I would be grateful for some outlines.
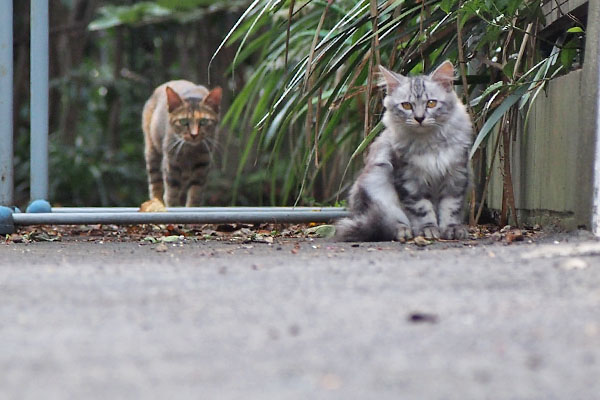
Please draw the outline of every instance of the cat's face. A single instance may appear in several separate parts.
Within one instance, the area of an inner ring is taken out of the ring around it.
[[[218,87],[212,90],[206,97],[202,99],[194,97],[184,98],[180,97],[173,89],[167,86],[167,102],[169,114],[169,120],[173,133],[190,144],[202,143],[205,139],[213,137],[218,123],[219,109],[221,98],[221,88]]]
[[[387,88],[387,95],[384,100],[384,106],[394,122],[411,128],[416,131],[427,131],[434,127],[443,125],[448,119],[455,104],[456,97],[453,92],[452,86],[454,71],[452,64],[448,61],[443,64],[430,75],[408,77],[389,71],[382,67],[380,69],[385,80]]]

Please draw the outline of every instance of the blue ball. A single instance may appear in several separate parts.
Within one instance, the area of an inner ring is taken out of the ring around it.
[[[45,200],[33,200],[29,205],[26,210],[27,213],[50,213],[51,211],[51,207],[50,203]]]
[[[0,221],[4,221],[11,217],[13,212],[13,211],[11,208],[3,206],[0,206]]]
[[[14,223],[12,215],[12,209],[8,207],[0,206],[0,233],[1,235],[14,233],[15,231],[14,227]]]

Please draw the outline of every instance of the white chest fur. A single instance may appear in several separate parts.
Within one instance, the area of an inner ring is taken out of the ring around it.
[[[408,158],[408,163],[417,170],[416,173],[422,176],[424,180],[430,183],[443,179],[446,175],[451,174],[454,168],[456,168],[457,162],[462,159],[461,154],[462,149],[455,147],[447,147],[418,154],[410,155]]]

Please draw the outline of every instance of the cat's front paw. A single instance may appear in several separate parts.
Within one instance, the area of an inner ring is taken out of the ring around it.
[[[427,239],[439,239],[440,237],[440,232],[437,226],[431,225],[426,225],[416,230],[414,233],[415,236],[422,236]]]
[[[449,225],[442,231],[441,238],[446,239],[452,240],[454,239],[459,240],[468,238],[468,231],[465,225]]]
[[[413,237],[412,233],[411,228],[405,225],[398,225],[396,236],[396,239],[402,243],[404,243],[408,240],[412,239]]]

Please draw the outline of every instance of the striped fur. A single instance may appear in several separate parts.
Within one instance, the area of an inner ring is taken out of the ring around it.
[[[465,195],[470,183],[469,161],[468,156],[472,140],[472,128],[469,116],[452,88],[454,68],[447,60],[430,75],[407,77],[389,71],[380,66],[386,84],[387,94],[384,100],[385,111],[383,116],[384,132],[370,145],[366,165],[350,190],[349,203],[352,216],[338,222],[336,231],[338,240],[353,241],[407,240],[418,235],[430,238],[461,239],[466,238],[468,233],[463,223],[463,207]]]
[[[166,206],[200,206],[203,200],[203,191],[211,161],[211,152],[216,139],[216,130],[219,119],[219,110],[222,92],[220,87],[209,90],[204,87],[185,80],[178,80],[165,83],[157,87],[145,104],[142,116],[142,126],[145,142],[145,155],[150,197],[162,200]]]

